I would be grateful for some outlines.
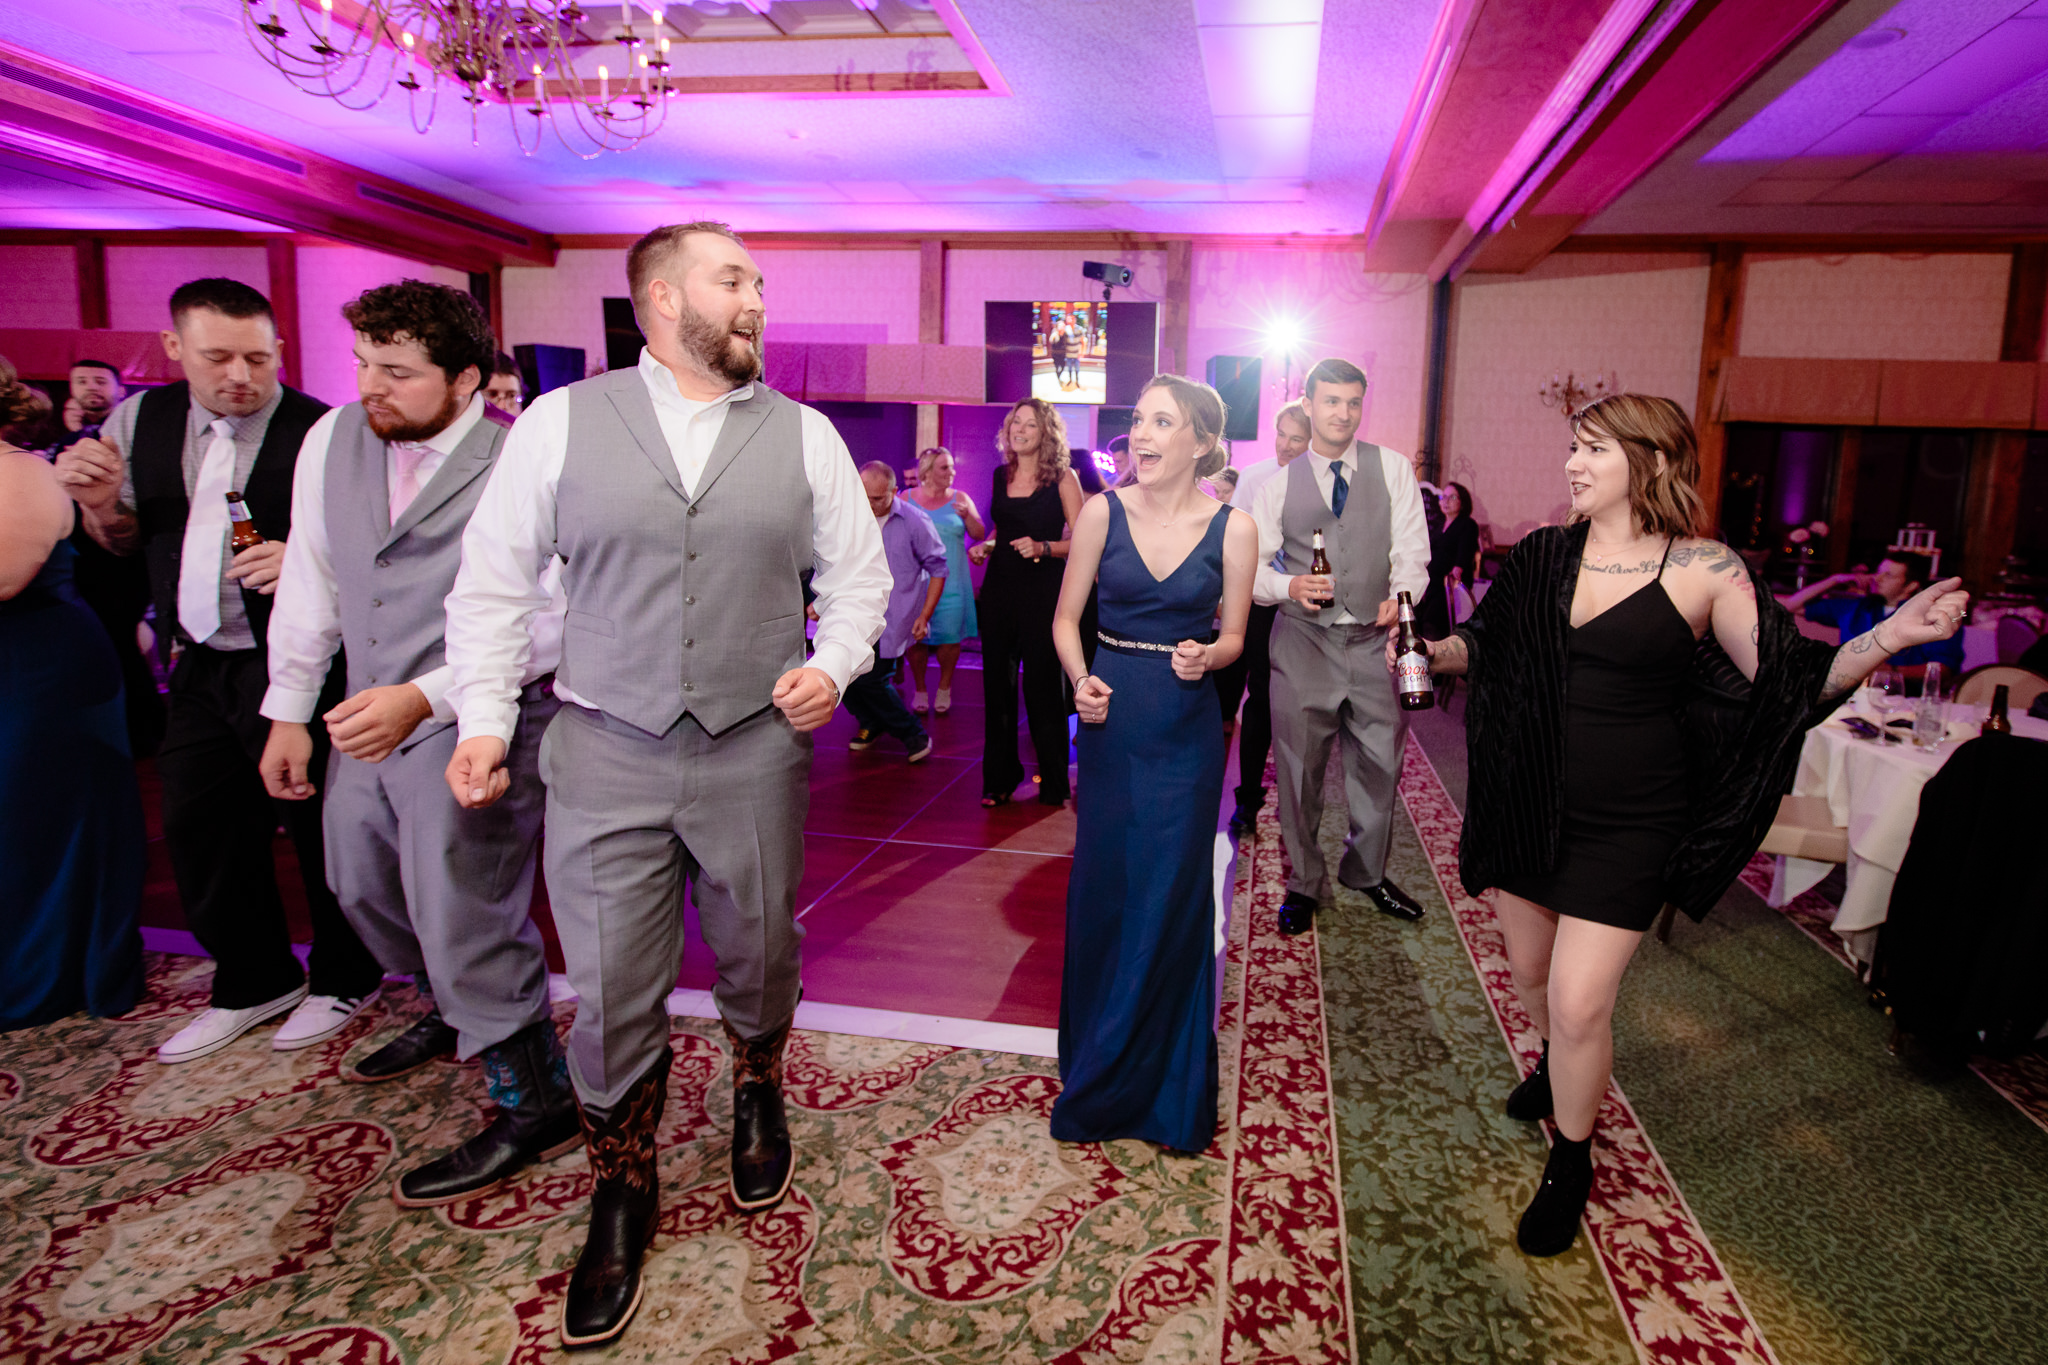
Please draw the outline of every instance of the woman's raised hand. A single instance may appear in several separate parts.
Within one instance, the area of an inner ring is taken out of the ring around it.
[[[1199,681],[1208,670],[1208,646],[1193,640],[1184,640],[1179,643],[1171,657],[1174,672],[1180,678],[1187,681]]]
[[[1959,628],[1968,611],[1969,595],[1960,589],[1962,580],[1957,576],[1937,582],[1904,602],[1884,624],[1886,628],[1878,644],[1892,653],[1914,646],[1950,638]]]

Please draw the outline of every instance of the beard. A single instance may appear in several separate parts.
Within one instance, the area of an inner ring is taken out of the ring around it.
[[[762,373],[762,360],[758,340],[761,319],[759,314],[743,314],[731,324],[721,323],[685,304],[676,324],[676,340],[681,351],[706,371],[727,381],[735,388],[755,381]],[[735,329],[743,325],[756,331],[753,339],[741,336]]]
[[[440,410],[430,418],[416,421],[407,421],[396,415],[381,417],[376,409],[365,406],[365,420],[375,436],[388,443],[426,441],[443,431],[451,424],[468,403],[451,385]]]

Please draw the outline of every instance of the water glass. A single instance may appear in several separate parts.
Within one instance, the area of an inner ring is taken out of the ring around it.
[[[1904,685],[1902,676],[1896,668],[1886,665],[1875,669],[1869,678],[1870,702],[1881,718],[1886,717],[1899,707],[1899,703],[1904,700]]]
[[[1921,748],[1934,749],[1939,747],[1946,737],[1946,703],[1933,691],[1924,691],[1915,704],[1913,734],[1914,745]]]

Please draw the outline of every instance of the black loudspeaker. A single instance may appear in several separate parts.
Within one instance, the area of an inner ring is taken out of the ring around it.
[[[606,339],[606,369],[634,368],[638,363],[641,350],[645,343],[630,297],[607,297],[602,300]]]
[[[1224,436],[1227,441],[1254,440],[1258,433],[1262,363],[1258,357],[1214,356],[1207,361],[1205,375],[1207,383],[1218,391],[1226,407],[1227,417]]]
[[[540,344],[524,344],[514,348],[515,360],[521,372],[529,404],[538,395],[580,380],[584,378],[584,349]]]

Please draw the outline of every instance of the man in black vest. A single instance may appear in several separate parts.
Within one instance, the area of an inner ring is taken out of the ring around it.
[[[92,537],[115,554],[142,554],[147,564],[159,632],[183,648],[171,677],[167,728],[157,760],[166,841],[189,927],[217,963],[210,1008],[159,1048],[159,1061],[184,1062],[219,1050],[264,1021],[292,1013],[272,1041],[278,1051],[309,1046],[336,1035],[377,994],[382,971],[347,923],[326,884],[319,802],[272,802],[257,768],[270,726],[258,710],[268,683],[265,642],[270,606],[289,530],[292,477],[301,442],[326,405],[279,383],[279,341],[272,309],[260,292],[231,279],[204,279],[181,286],[171,297],[172,330],[162,333],[167,355],[182,367],[186,380],[130,397],[109,415],[99,438],[77,441],[56,464]],[[314,925],[310,984],[292,951],[272,858],[273,835],[281,823],[292,835]],[[225,493],[240,491],[265,543],[231,555]],[[325,768],[324,736],[313,766]]]

